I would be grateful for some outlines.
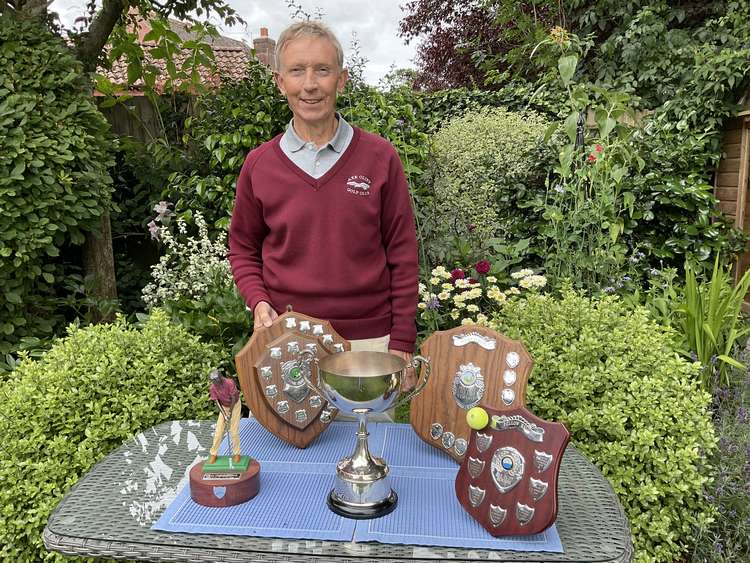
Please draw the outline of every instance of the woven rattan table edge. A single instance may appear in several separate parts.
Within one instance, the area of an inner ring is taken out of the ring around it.
[[[46,548],[67,556],[84,557],[105,557],[118,560],[174,563],[262,563],[283,561],[289,563],[381,563],[388,561],[397,561],[390,555],[376,558],[348,557],[329,555],[305,555],[273,552],[269,553],[227,550],[209,550],[187,547],[157,546],[125,542],[112,542],[71,537],[58,535],[45,528],[42,536]],[[631,543],[618,559],[603,559],[599,562],[591,563],[628,563],[634,558]],[[402,559],[400,561],[409,561],[413,563],[436,563],[437,559]],[[528,560],[532,563],[551,563],[550,559],[544,559],[544,553],[539,552],[539,559]],[[451,561],[462,562],[475,562],[479,559],[452,558]],[[503,561],[502,557],[493,561]]]

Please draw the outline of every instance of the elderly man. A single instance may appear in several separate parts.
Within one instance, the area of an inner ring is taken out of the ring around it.
[[[294,116],[284,133],[250,152],[240,173],[229,236],[229,258],[238,288],[254,314],[255,327],[266,326],[289,304],[296,311],[329,320],[340,334],[352,342],[352,350],[389,351],[410,360],[416,336],[415,320],[418,285],[418,263],[415,227],[406,179],[398,154],[386,140],[348,124],[335,110],[337,94],[343,89],[348,77],[343,67],[343,52],[337,38],[323,24],[307,21],[291,25],[278,37],[276,83],[286,98]]]

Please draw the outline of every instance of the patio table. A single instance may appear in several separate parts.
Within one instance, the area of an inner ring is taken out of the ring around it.
[[[52,514],[44,531],[44,542],[47,548],[70,556],[93,556],[127,560],[179,562],[264,562],[273,561],[327,563],[365,563],[406,562],[431,563],[445,559],[465,561],[619,563],[632,561],[633,551],[628,523],[613,490],[595,466],[572,445],[568,446],[561,465],[559,481],[559,509],[556,525],[566,553],[529,552],[447,548],[389,544],[299,540],[208,534],[187,534],[152,531],[150,526],[162,513],[176,493],[188,468],[204,450],[199,445],[211,443],[214,424],[210,421],[180,421],[163,423],[140,434],[103,459],[70,490]],[[189,435],[189,439],[171,443],[176,423]],[[160,493],[147,494],[156,482]]]

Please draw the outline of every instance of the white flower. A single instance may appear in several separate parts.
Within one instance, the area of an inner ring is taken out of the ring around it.
[[[431,277],[429,281],[430,281],[430,284],[434,286],[439,284],[441,280],[437,277]]]
[[[475,313],[479,311],[479,307],[477,305],[473,304],[470,304],[466,307],[468,312]]]
[[[450,298],[450,294],[448,292],[444,291],[438,294],[438,299],[442,300],[444,301],[449,299]]]
[[[463,320],[462,318],[461,325],[463,326],[473,324],[475,324],[473,320],[470,318],[464,318]]]
[[[166,301],[175,300],[184,297],[197,300],[202,298],[218,284],[222,289],[230,287],[234,284],[227,256],[226,234],[222,233],[215,241],[210,240],[206,223],[201,213],[197,212],[194,215],[199,237],[190,237],[178,240],[170,230],[162,227],[160,234],[165,250],[158,263],[152,266],[152,281],[142,290],[142,297],[147,306],[152,308]],[[182,234],[187,234],[187,227],[183,219],[177,219],[177,231]]]
[[[540,288],[545,286],[547,282],[546,277],[539,275],[530,275],[520,280],[519,285],[525,289],[536,288]]]
[[[497,278],[494,276],[487,276],[486,279],[489,283],[495,283],[497,282]]]
[[[481,313],[477,315],[476,324],[487,325],[488,323],[488,317]]]
[[[529,269],[523,269],[518,271],[511,274],[511,278],[516,279],[521,279],[528,276],[532,275],[534,273],[533,270]]]
[[[418,288],[419,286],[419,292],[420,294],[425,292],[426,290],[427,289],[425,284],[420,282]]]
[[[452,291],[454,287],[453,284],[449,283],[444,283],[440,285],[442,289],[448,291]]]
[[[417,304],[418,308],[423,310],[426,309],[426,303],[422,302],[421,302]]]
[[[444,266],[437,266],[437,267],[433,269],[431,273],[432,275],[433,276],[442,278],[446,279],[450,279],[451,277],[450,271],[449,273]]]

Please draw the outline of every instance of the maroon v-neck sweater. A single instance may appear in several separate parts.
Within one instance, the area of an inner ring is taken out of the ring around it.
[[[397,153],[386,140],[355,127],[351,143],[333,167],[317,180],[304,172],[285,156],[279,145],[280,135],[250,152],[240,173],[229,235],[229,258],[237,285],[248,306],[252,308],[260,301],[267,301],[280,313],[290,304],[293,310],[330,321],[335,329],[346,339],[375,338],[391,333],[390,348],[412,353],[416,336],[415,319],[418,289],[417,245],[413,214],[404,172]]]

